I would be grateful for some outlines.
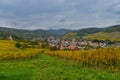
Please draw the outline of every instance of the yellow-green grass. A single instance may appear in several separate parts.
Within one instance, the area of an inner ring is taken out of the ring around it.
[[[40,54],[38,58],[34,59],[19,60],[13,61],[0,61],[0,80],[120,80],[120,75],[119,77],[120,73],[119,72],[117,73],[112,73],[108,71],[98,70],[93,69],[95,68],[83,68],[76,65],[78,64],[73,61],[65,60],[63,58],[63,60],[59,58],[49,56],[44,54]]]
[[[15,47],[15,43],[17,42],[13,41],[5,40],[0,40],[0,60],[4,60],[15,59],[19,59],[32,58],[37,57],[38,53],[39,55],[40,49],[32,48],[20,49]]]

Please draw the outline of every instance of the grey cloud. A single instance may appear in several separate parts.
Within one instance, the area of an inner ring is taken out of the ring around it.
[[[32,29],[39,29],[60,28],[79,29],[81,28],[93,26],[94,27],[102,27],[119,23],[120,12],[119,7],[120,9],[120,1],[118,0],[110,0],[112,1],[106,0],[0,0],[0,26],[5,26],[17,28]]]

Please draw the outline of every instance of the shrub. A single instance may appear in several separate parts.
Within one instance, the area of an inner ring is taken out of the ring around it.
[[[57,46],[54,46],[50,48],[51,51],[55,51],[58,50]]]
[[[21,45],[18,41],[15,45],[15,47],[20,48],[21,48]]]

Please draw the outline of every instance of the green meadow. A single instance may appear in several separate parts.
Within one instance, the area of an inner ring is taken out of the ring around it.
[[[44,54],[40,54],[38,58],[34,59],[17,60],[5,61],[1,61],[0,64],[0,80],[120,80],[120,72],[116,73],[112,73],[108,71],[101,70],[90,68],[83,68],[76,65],[72,62],[70,62],[66,60],[55,57],[52,57]]]

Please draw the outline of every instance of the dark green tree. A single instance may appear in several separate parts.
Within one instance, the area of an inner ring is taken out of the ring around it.
[[[20,48],[21,48],[21,46],[20,42],[16,42],[18,43],[15,43],[15,47]]]

